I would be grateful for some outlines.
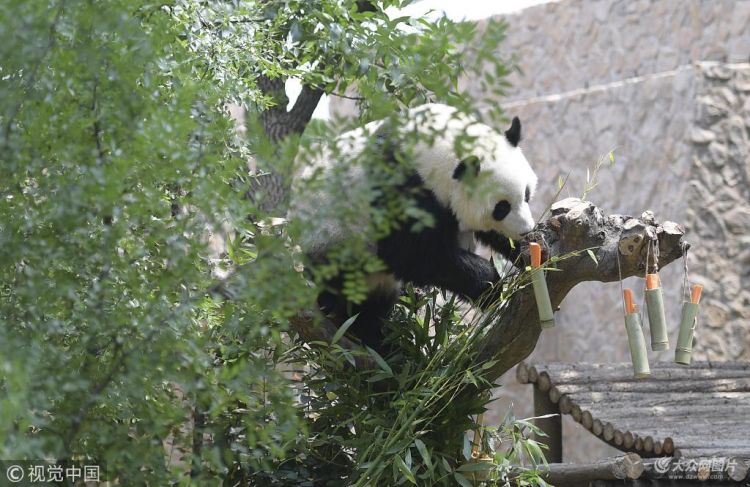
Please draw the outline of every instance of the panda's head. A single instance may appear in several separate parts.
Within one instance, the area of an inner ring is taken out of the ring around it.
[[[482,231],[494,230],[512,238],[518,238],[534,229],[535,223],[529,204],[536,190],[537,177],[526,159],[519,146],[521,135],[521,124],[519,118],[515,116],[509,129],[502,135],[483,124],[475,124],[467,127],[467,133],[474,142],[470,144],[469,154],[461,159],[454,167],[451,175],[454,187],[450,195],[450,204],[463,230]]]
[[[510,127],[503,133],[458,112],[450,106],[433,104],[419,108],[417,114],[425,117],[417,125],[421,130],[433,131],[437,134],[431,146],[422,146],[417,159],[420,173],[439,201],[449,207],[455,215],[462,231],[497,231],[508,237],[517,238],[533,229],[535,223],[528,203],[535,193],[537,177],[519,147],[521,136],[521,122],[517,117],[513,119]]]

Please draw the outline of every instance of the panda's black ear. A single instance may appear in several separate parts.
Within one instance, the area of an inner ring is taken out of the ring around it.
[[[521,123],[519,117],[514,117],[512,121],[511,126],[505,133],[506,138],[512,147],[517,147],[521,139]]]
[[[475,177],[479,174],[480,168],[480,159],[476,156],[469,156],[461,161],[455,168],[453,174],[453,178],[457,180],[462,180],[468,177]]]

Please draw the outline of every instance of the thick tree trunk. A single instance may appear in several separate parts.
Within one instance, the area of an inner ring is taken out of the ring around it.
[[[260,116],[266,138],[271,142],[276,145],[291,135],[298,135],[302,133],[311,119],[323,93],[321,89],[304,85],[291,110],[286,110],[289,101],[285,91],[285,79],[260,76],[257,82],[261,91],[272,99],[274,104],[262,112]],[[253,179],[246,195],[263,209],[261,210],[268,211],[282,207],[286,199],[289,189],[289,182],[287,177],[275,169],[273,165],[265,168],[268,172],[260,175]]]

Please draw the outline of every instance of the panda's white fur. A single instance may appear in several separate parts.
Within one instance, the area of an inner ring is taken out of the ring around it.
[[[524,194],[528,188],[533,196],[537,183],[537,177],[518,146],[512,146],[504,135],[492,128],[458,112],[454,107],[441,104],[428,104],[410,109],[400,130],[418,134],[413,149],[413,163],[417,171],[439,202],[454,212],[462,232],[489,231],[493,230],[511,238],[516,238],[534,228],[534,220]],[[363,198],[347,197],[370,190],[365,169],[359,158],[366,146],[384,122],[379,120],[343,134],[336,141],[336,148],[316,147],[314,157],[303,153],[298,159],[303,164],[294,179],[291,218],[300,218],[315,222],[314,227],[302,236],[302,248],[313,255],[324,255],[331,246],[343,241],[351,235],[365,231],[369,222],[369,207],[363,207],[358,219],[344,218],[337,208],[343,200],[347,204],[361,202]],[[460,185],[452,176],[458,160],[455,147],[457,137],[463,141],[463,145],[472,145],[469,153],[481,158],[481,169],[475,185]],[[511,204],[511,212],[501,221],[494,220],[491,215],[496,202],[505,199]]]
[[[458,293],[470,299],[477,299],[499,276],[491,264],[465,249],[472,247],[474,236],[505,254],[509,253],[509,248],[501,248],[508,237],[517,238],[533,229],[534,223],[528,200],[536,188],[537,178],[519,147],[520,123],[516,118],[510,130],[503,134],[448,105],[426,104],[408,111],[396,134],[389,135],[409,148],[405,152],[421,187],[430,194],[418,202],[435,217],[436,226],[412,235],[402,229],[377,242],[369,242],[369,248],[385,262],[388,271],[368,275],[369,297],[355,311],[344,298],[328,292],[320,305],[328,312],[348,315],[358,311],[360,315],[352,329],[369,345],[377,348],[381,339],[379,321],[389,313],[398,295],[400,280],[411,281],[418,285],[436,285]],[[376,121],[337,137],[334,147],[316,147],[312,153],[302,153],[299,159],[304,165],[296,175],[292,187],[292,203],[289,217],[311,223],[301,237],[301,245],[306,254],[316,260],[323,259],[330,250],[351,238],[366,235],[372,213],[371,202],[377,198],[360,197],[372,191],[363,154],[387,122]],[[510,210],[498,220],[496,208],[502,201]],[[473,157],[479,162],[469,167],[464,162]],[[468,179],[461,175],[471,173]]]
[[[524,199],[527,187],[533,195],[537,184],[537,177],[518,146],[512,146],[505,136],[488,126],[459,113],[454,107],[440,104],[427,104],[411,110],[407,130],[423,131],[427,128],[437,134],[432,144],[418,142],[414,149],[414,163],[426,186],[431,189],[441,203],[452,209],[456,216],[462,231],[485,231],[494,230],[512,238],[518,238],[532,229],[535,223],[529,205]],[[456,138],[464,140],[463,145],[471,145],[469,153],[462,156],[474,155],[480,158],[479,185],[461,185],[452,176],[458,159],[455,148]],[[492,218],[492,211],[497,201],[504,199],[510,202],[512,210],[500,223]]]

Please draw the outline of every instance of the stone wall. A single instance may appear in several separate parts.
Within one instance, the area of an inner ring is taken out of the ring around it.
[[[750,1],[648,0],[563,0],[508,15],[508,39],[499,49],[503,55],[515,54],[521,68],[506,99],[490,101],[471,80],[463,80],[462,87],[481,103],[501,103],[509,116],[519,115],[524,125],[524,151],[541,178],[535,208],[538,214],[556,197],[558,178],[570,175],[561,196],[580,196],[586,183],[586,173],[613,148],[616,164],[601,168],[598,185],[587,197],[609,213],[637,213],[651,208],[659,218],[686,223],[688,240],[694,245],[688,260],[690,280],[705,286],[695,360],[750,360],[750,290],[742,289],[750,274],[750,142],[750,65],[744,64],[750,56]],[[562,305],[555,329],[544,332],[531,360],[573,362],[629,361],[618,284],[589,283],[575,288]],[[650,360],[672,360],[683,289],[683,264],[678,262],[662,271],[672,351],[650,354]],[[565,461],[584,461],[616,453],[567,418]],[[508,404],[513,403],[517,415],[532,415],[530,387],[518,386],[510,373],[499,390],[495,418],[502,417]],[[630,278],[623,283],[642,297],[643,279]]]
[[[508,23],[507,40],[497,49],[505,56],[515,55],[523,72],[509,78],[513,85],[506,100],[525,99],[533,96],[560,93],[675,69],[696,61],[747,62],[750,55],[750,1],[744,0],[563,0],[529,8],[504,16]]]
[[[750,64],[708,66],[700,72],[700,91],[694,109],[694,121],[690,136],[692,151],[688,199],[688,226],[697,244],[691,252],[690,271],[695,280],[703,284],[708,291],[703,303],[703,326],[697,333],[699,342],[696,357],[711,360],[750,360],[750,276]]]

